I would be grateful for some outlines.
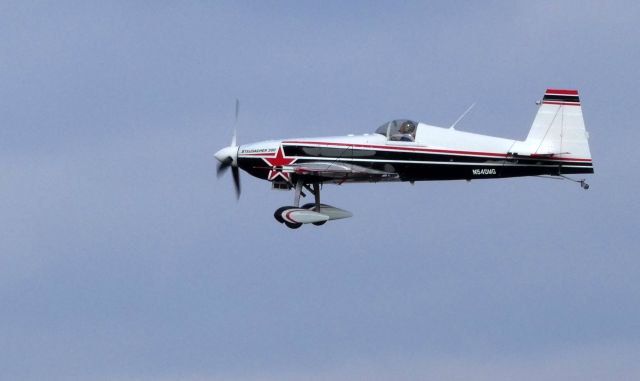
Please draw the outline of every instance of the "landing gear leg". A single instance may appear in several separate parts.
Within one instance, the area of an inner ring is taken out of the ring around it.
[[[320,184],[318,183],[314,183],[313,186],[312,190],[314,195],[314,200],[315,204],[314,209],[316,212],[320,212],[321,209],[320,204]],[[318,226],[322,225],[326,223],[326,221],[322,221],[320,222],[316,222],[312,223],[317,226]]]
[[[318,183],[305,184],[301,179],[298,179],[295,184],[294,189],[295,190],[293,206],[287,206],[279,208],[274,214],[274,218],[279,222],[284,224],[291,229],[298,229],[303,224],[295,222],[290,222],[291,219],[288,214],[288,210],[300,209],[300,197],[302,196],[307,197],[302,191],[303,187],[314,195],[314,203],[306,204],[302,207],[303,211],[305,209],[317,212],[321,212],[320,195],[320,184]],[[326,220],[325,221],[313,222],[312,223],[317,226],[325,224]]]
[[[294,206],[297,208],[299,207],[300,203],[300,198],[302,190],[303,185],[304,185],[301,179],[298,179],[295,186]]]
[[[305,194],[301,192],[304,185],[300,178],[296,183],[294,188],[295,192],[294,199],[294,206],[284,206],[276,210],[274,214],[274,217],[278,222],[283,223],[290,228],[295,229],[299,228],[303,224],[297,223],[293,223],[286,221],[283,217],[283,213],[290,209],[295,209],[299,208],[300,198],[301,195]]]
[[[315,211],[320,211],[320,186],[318,183],[314,183],[313,186],[313,190],[315,206]]]
[[[300,201],[300,197],[302,193],[302,188],[304,185],[301,179],[298,179],[295,185],[294,206],[292,207],[284,207],[280,208],[275,212],[274,216],[279,222],[283,223],[288,227],[292,229],[297,229],[303,225],[300,223],[294,223],[287,221],[282,218],[282,213],[289,209],[299,208]]]

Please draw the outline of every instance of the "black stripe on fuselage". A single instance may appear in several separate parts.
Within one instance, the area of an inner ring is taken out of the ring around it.
[[[284,145],[285,156],[297,158],[296,164],[314,161],[341,161],[354,164],[359,166],[399,174],[400,180],[411,181],[468,179],[491,178],[566,174],[593,173],[592,162],[575,161],[577,162],[554,160],[550,158],[525,158],[518,156],[493,157],[399,151],[389,151],[370,149],[352,149],[348,147],[315,147],[295,145]],[[268,177],[269,169],[262,159],[258,158],[240,157],[239,162],[241,168],[255,176],[264,179]]]
[[[593,173],[593,168],[589,166],[583,166],[565,165],[565,163],[525,164],[504,163],[491,165],[480,163],[470,163],[458,164],[444,162],[440,163],[361,161],[342,160],[343,162],[352,163],[359,166],[392,173],[397,173],[401,181],[457,180],[464,180],[513,177],[567,174]],[[266,179],[269,173],[269,168],[264,165],[264,161],[254,158],[240,157],[239,162],[241,168],[257,178]],[[296,164],[312,161],[317,161],[317,159],[299,158]],[[325,178],[319,177],[319,181],[341,181],[334,178]],[[366,177],[354,179],[346,179],[346,181],[367,181]],[[372,181],[382,181],[378,178],[372,178]]]

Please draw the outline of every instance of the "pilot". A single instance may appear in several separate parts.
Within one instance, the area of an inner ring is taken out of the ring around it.
[[[399,129],[400,134],[399,135],[399,140],[402,141],[414,141],[416,127],[414,123],[410,121],[404,121]]]

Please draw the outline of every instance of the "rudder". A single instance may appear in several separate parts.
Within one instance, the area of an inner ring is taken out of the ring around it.
[[[560,157],[568,159],[591,159],[587,133],[585,127],[578,90],[547,89],[542,100],[531,128],[522,148],[527,154],[533,155]]]

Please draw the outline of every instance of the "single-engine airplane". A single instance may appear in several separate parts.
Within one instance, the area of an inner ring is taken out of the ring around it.
[[[271,182],[273,189],[294,190],[294,205],[278,208],[274,214],[276,220],[295,230],[303,224],[321,225],[331,220],[351,217],[352,213],[320,202],[321,185],[329,183],[338,184],[359,182],[453,180],[492,179],[525,176],[550,176],[579,182],[583,190],[590,187],[584,180],[571,179],[565,175],[590,173],[594,172],[578,91],[574,90],[547,89],[542,100],[537,102],[538,110],[528,135],[524,141],[494,137],[456,130],[455,125],[469,110],[450,127],[438,127],[405,119],[397,119],[381,125],[374,133],[332,137],[273,140],[237,146],[235,128],[231,145],[218,151],[215,156],[219,162],[218,177],[231,167],[237,196],[240,195],[239,168],[256,177]],[[304,188],[314,195],[314,202],[300,206],[300,197],[305,195]],[[236,100],[236,122],[238,115],[238,104]]]

